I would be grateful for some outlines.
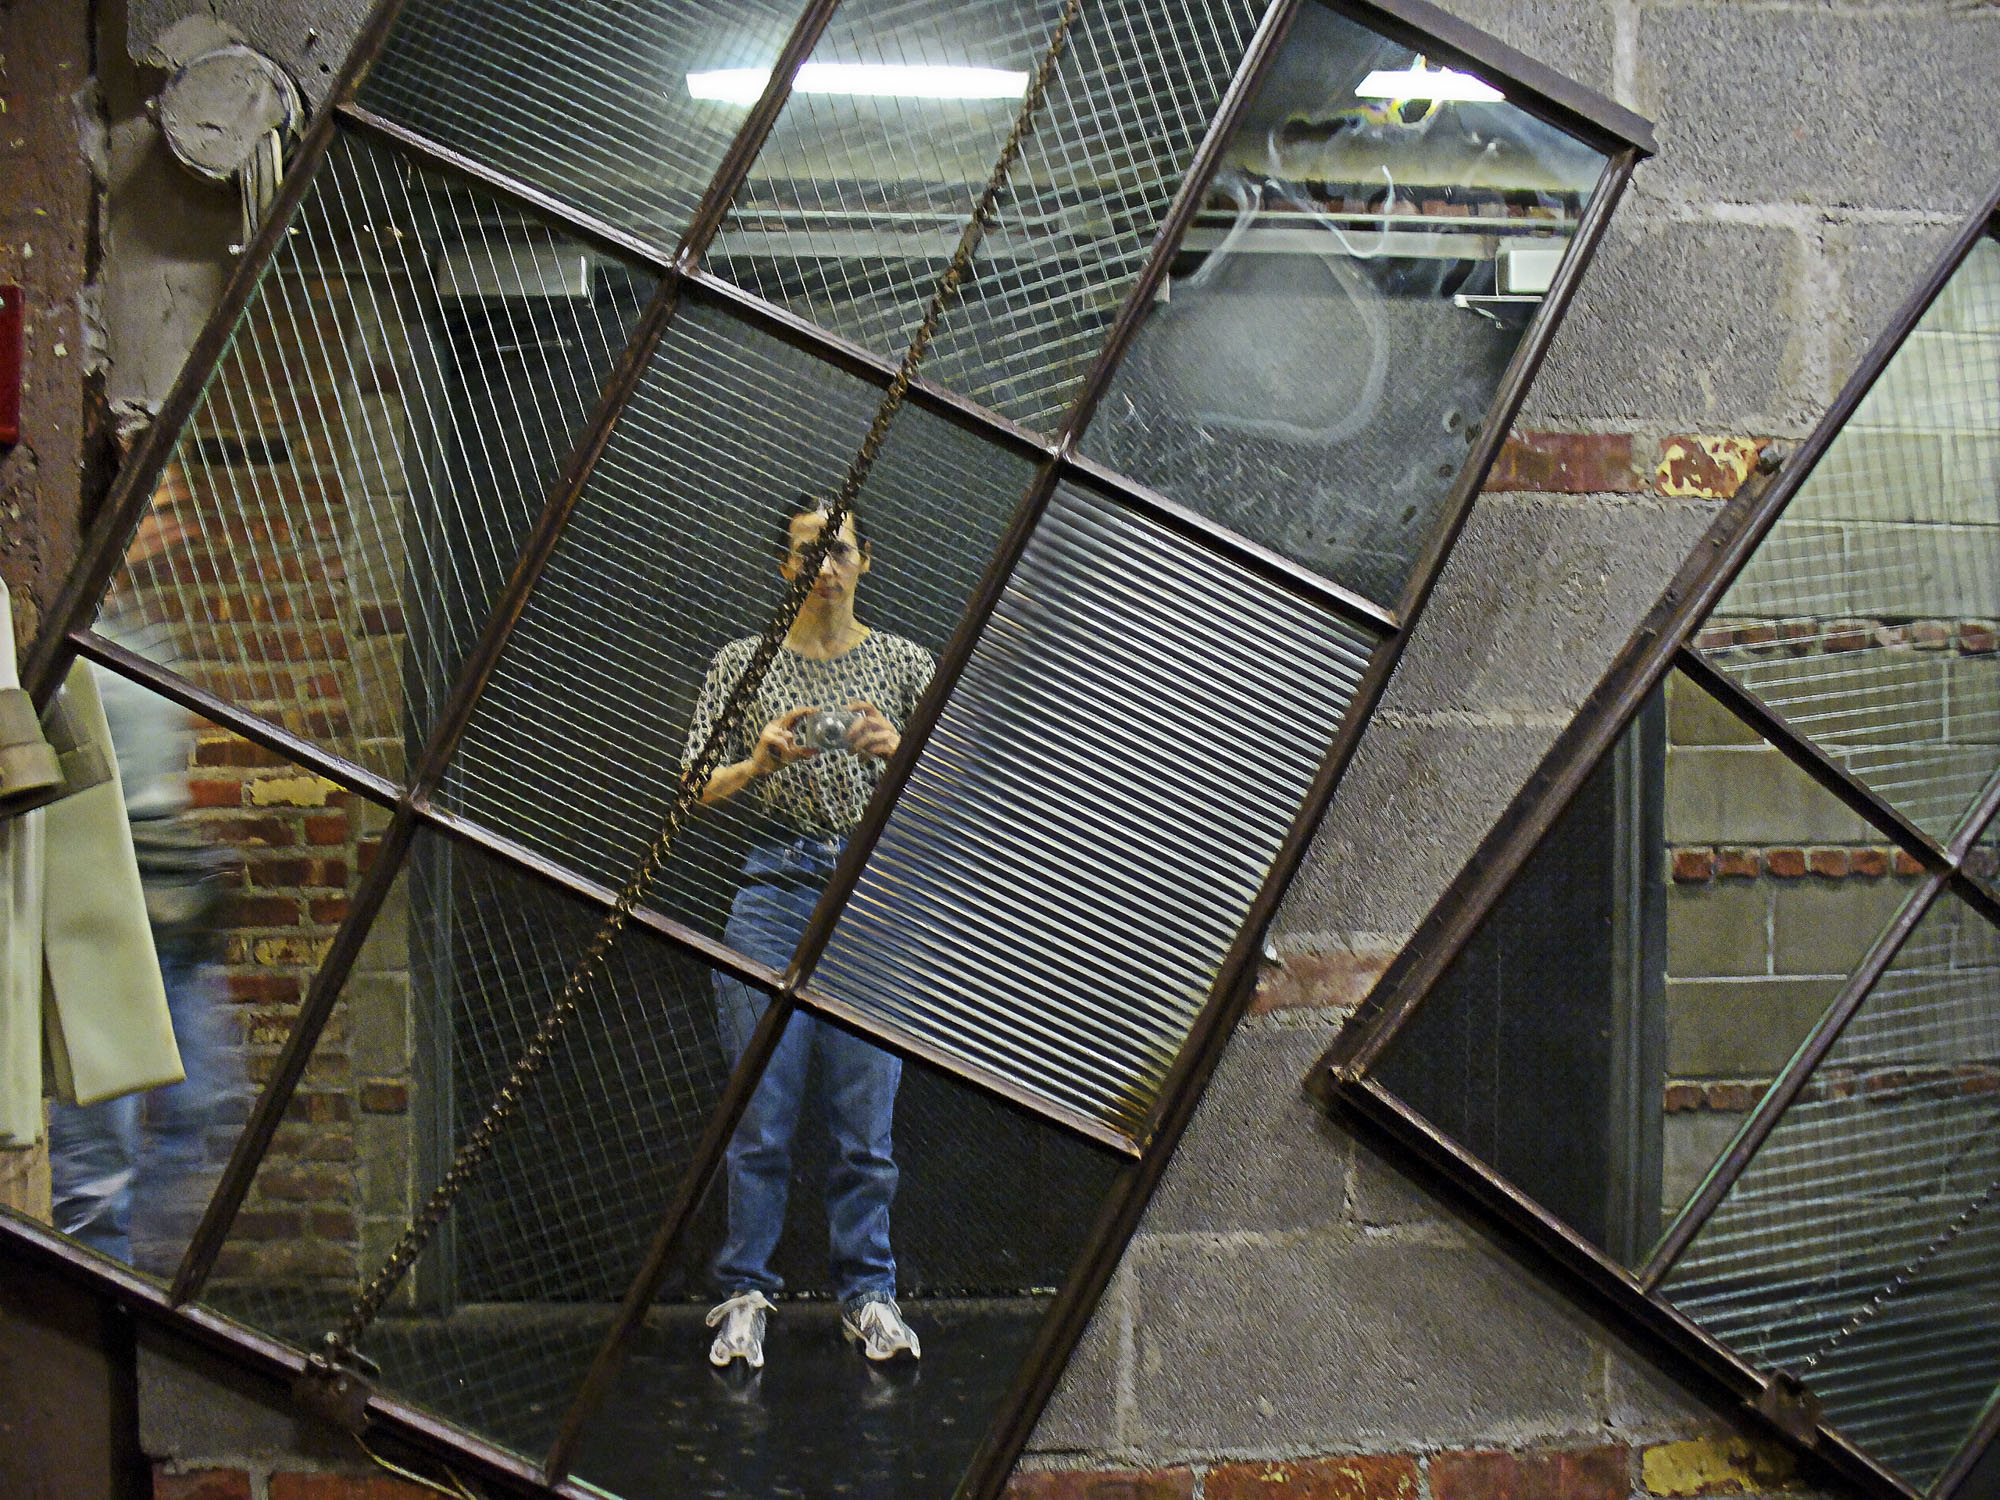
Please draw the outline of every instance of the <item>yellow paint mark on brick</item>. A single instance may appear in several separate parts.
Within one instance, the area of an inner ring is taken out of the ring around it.
[[[1778,1488],[1797,1488],[1793,1455],[1775,1445],[1739,1436],[1724,1438],[1700,1438],[1650,1447],[1642,1455],[1642,1485],[1647,1492],[1658,1496],[1687,1497],[1759,1493]]]
[[[271,938],[256,941],[251,948],[253,961],[259,965],[297,967],[315,967],[322,963],[332,944],[333,939]]]
[[[329,794],[339,789],[335,783],[314,774],[253,780],[249,783],[251,802],[258,806],[274,806],[321,807],[326,806]]]
[[[1700,435],[1669,438],[1662,447],[1662,460],[1656,473],[1657,488],[1664,495],[1692,498],[1730,498],[1751,472],[1761,445],[1755,440],[1741,437]]]

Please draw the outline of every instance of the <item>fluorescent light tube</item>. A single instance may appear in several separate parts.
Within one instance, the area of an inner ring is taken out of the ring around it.
[[[807,62],[794,77],[793,92],[857,96],[947,99],[1020,99],[1025,93],[1029,75],[1023,72],[981,67],[936,66]],[[768,69],[742,68],[686,74],[687,89],[692,98],[750,106],[761,96],[771,77]]]
[[[1370,73],[1355,90],[1356,97],[1396,100],[1440,100],[1474,102],[1504,102],[1504,94],[1475,77],[1448,69],[1434,70],[1411,69],[1403,71],[1378,70]]]

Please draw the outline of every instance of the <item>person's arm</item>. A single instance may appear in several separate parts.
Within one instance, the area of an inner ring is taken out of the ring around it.
[[[816,704],[793,709],[765,726],[747,758],[717,768],[703,788],[700,801],[705,805],[713,805],[726,800],[753,782],[773,773],[790,763],[817,755],[817,751],[797,744],[791,732],[800,719],[816,711]]]
[[[896,725],[875,703],[857,699],[846,706],[863,715],[861,722],[850,731],[849,746],[856,754],[887,760],[900,748],[901,735]],[[902,680],[898,685],[903,701],[898,705],[905,723],[935,670],[935,659],[927,652],[912,643],[904,643],[907,659],[902,665]]]

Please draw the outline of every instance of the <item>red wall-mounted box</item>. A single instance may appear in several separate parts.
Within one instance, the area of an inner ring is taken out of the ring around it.
[[[0,285],[0,445],[13,445],[20,440],[20,421],[23,333],[23,301],[20,287],[12,284]]]

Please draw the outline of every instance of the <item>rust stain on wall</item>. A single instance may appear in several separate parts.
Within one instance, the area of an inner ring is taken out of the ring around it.
[[[1655,487],[1664,495],[1689,498],[1727,499],[1733,496],[1752,470],[1758,454],[1766,440],[1727,436],[1678,435],[1667,438],[1662,445],[1662,458],[1655,474]]]

